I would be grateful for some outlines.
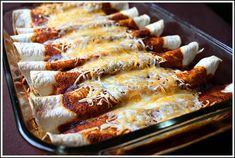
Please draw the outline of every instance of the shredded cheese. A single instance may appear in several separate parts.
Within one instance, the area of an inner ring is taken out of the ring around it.
[[[72,8],[63,12],[57,13],[55,14],[51,14],[49,19],[47,23],[47,26],[50,27],[57,27],[63,24],[69,23],[70,25],[75,24],[84,23],[82,22],[88,21],[91,19],[95,19],[96,16],[104,16],[104,12],[103,11],[96,8],[95,7],[93,11],[91,7],[90,6],[90,10],[89,7],[85,6],[78,9],[76,8]],[[76,20],[73,19],[76,18]]]
[[[111,100],[115,103],[117,103],[117,100],[115,98],[105,91],[102,90],[102,89],[91,87],[93,86],[89,86],[89,92],[86,97],[78,101],[81,102],[86,102],[91,106],[95,105],[94,104],[94,101],[98,101],[97,105],[101,105],[103,100],[105,102],[111,107],[112,107],[112,103],[109,101]]]
[[[152,125],[183,114],[200,109],[202,105],[198,100],[198,96],[194,92],[184,91],[180,91],[176,93],[171,95],[166,95],[157,99],[156,96],[150,96],[143,95],[141,99],[136,102],[130,101],[124,103],[128,105],[126,105],[121,108],[117,108],[117,109],[107,113],[108,119],[105,124],[101,125],[100,128],[101,131],[111,127],[116,129],[120,132],[127,129],[133,131]],[[156,99],[153,100],[151,99],[155,97]],[[135,105],[138,104],[138,106]]]

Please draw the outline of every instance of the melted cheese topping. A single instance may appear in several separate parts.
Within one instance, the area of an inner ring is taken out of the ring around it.
[[[73,57],[88,58],[88,59],[98,55],[99,56],[105,56],[116,53],[128,52],[131,49],[138,50],[139,44],[135,42],[131,39],[124,39],[120,38],[122,39],[112,40],[97,40],[99,41],[93,40],[89,41],[91,40],[81,42],[79,45],[74,48],[69,49],[66,53],[62,54],[62,56],[65,60],[67,57],[71,58]]]
[[[118,26],[111,23],[110,24],[104,23],[96,23],[98,22],[94,23],[88,24],[90,26],[87,26],[85,25],[70,33],[65,35],[62,39],[69,39],[80,40],[83,38],[88,36],[94,38],[94,39],[99,37],[101,36],[103,37],[108,36],[110,37],[120,35],[126,36],[126,32],[127,28]]]
[[[133,51],[128,51],[130,52],[114,54],[112,56],[108,56],[98,59],[100,60],[95,60],[87,62],[86,64],[78,68],[73,69],[72,71],[78,71],[76,70],[83,71],[93,71],[99,73],[106,73],[104,72],[114,73],[116,69],[118,71],[123,70],[123,71],[138,67],[139,68],[144,68],[151,65],[156,65],[158,59],[153,55],[144,51],[137,52]]]
[[[55,3],[51,4],[44,4],[40,6],[39,6],[35,9],[37,13],[39,13],[45,15],[49,15],[55,13],[53,14],[58,13],[59,13],[72,8],[78,7],[82,5],[82,3],[65,3],[57,4],[59,3]]]
[[[172,76],[175,73],[171,70],[164,69],[162,68],[151,67],[141,70],[135,70],[124,72],[120,72],[120,73],[113,76],[109,76],[101,79],[101,80],[90,81],[86,81],[80,85],[82,86],[86,86],[99,87],[99,88],[107,90],[112,96],[118,100],[123,99],[127,99],[121,96],[125,96],[129,97],[135,92],[139,93],[142,92],[151,94],[157,92],[161,93],[161,92],[165,93],[169,90],[174,93],[174,90],[177,86],[175,80]]]
[[[87,81],[81,84],[81,86],[86,86],[95,87],[95,89],[99,89],[106,90],[112,97],[116,101],[120,104],[107,114],[109,117],[108,121],[99,128],[102,130],[111,127],[115,128],[120,132],[127,129],[133,131],[153,124],[197,110],[201,108],[201,104],[198,99],[198,95],[196,91],[184,90],[180,89],[177,85],[173,70],[156,67],[152,67],[141,70],[134,70],[126,72],[122,72],[113,76],[106,77],[97,81]],[[89,100],[91,102],[96,97],[101,95],[94,93],[91,100],[90,100],[89,96],[82,101],[85,101]],[[100,91],[96,91],[100,93]]]
[[[127,38],[126,28],[114,25],[103,25],[99,26],[95,26],[90,28],[84,28],[77,30],[73,31],[72,33],[68,33],[64,36],[63,37],[53,41],[51,45],[62,45],[60,52],[62,52],[62,59],[74,58],[75,57],[88,58],[93,56],[94,55],[102,54],[106,55],[109,53],[111,53],[124,50],[133,49],[140,47],[139,41]],[[66,47],[67,47],[68,48],[65,53],[64,51]],[[65,45],[67,46],[63,47]]]
[[[110,127],[116,128],[120,132],[127,129],[131,131],[134,131],[166,120],[172,118],[191,112],[197,110],[201,108],[201,104],[198,100],[198,96],[193,92],[185,91],[181,90],[173,94],[168,93],[163,96],[154,95],[150,96],[142,94],[138,100],[130,100],[122,107],[114,110],[108,113],[109,118],[106,123],[100,126],[100,129],[103,130]]]
[[[85,81],[87,78],[86,74],[89,73],[93,79],[98,78],[106,74],[113,74],[122,71],[127,71],[135,69],[142,69],[151,66],[159,65],[158,64],[161,60],[161,58],[159,58],[149,53],[143,52],[145,51],[141,52],[141,51],[137,53],[133,51],[128,52],[120,54],[113,54],[112,56],[108,56],[99,58],[99,60],[93,60],[88,62],[84,65],[80,67],[73,69],[69,71],[75,72],[79,72],[81,73],[78,77],[74,83],[74,84],[78,84],[78,83],[82,77]]]
[[[103,11],[101,9],[94,7],[95,8],[83,7],[78,8],[73,8],[63,12],[54,14],[51,14],[48,20],[47,25],[49,27],[56,27],[61,26],[64,24],[68,25],[68,23],[71,24],[79,24],[83,23],[92,19],[95,19],[96,16],[103,16],[105,15]]]

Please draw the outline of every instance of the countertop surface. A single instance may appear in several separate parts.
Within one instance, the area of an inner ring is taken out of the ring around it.
[[[208,7],[204,4],[196,3],[198,4],[159,4],[164,8],[173,13],[177,16],[200,29],[205,32],[231,47],[232,43],[232,26],[225,22],[223,18],[222,18],[214,12]],[[8,90],[6,80],[3,74],[3,106],[3,151],[2,155],[46,155],[51,153],[37,149],[24,140],[17,129],[12,107]],[[231,131],[228,131],[217,136],[213,137],[208,140],[197,143],[179,151],[172,153],[173,154],[187,154],[185,155],[197,154],[201,155],[208,154],[231,154],[232,140]],[[7,7],[3,9],[8,9],[11,7]]]

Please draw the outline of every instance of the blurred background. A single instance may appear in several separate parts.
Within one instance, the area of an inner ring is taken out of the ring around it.
[[[207,6],[211,9],[217,14],[225,20],[228,24],[232,25],[232,5],[229,3],[206,3]]]
[[[183,20],[191,24],[205,32],[220,41],[231,47],[232,45],[232,3],[160,3],[159,5],[164,8],[171,12],[182,19]]]

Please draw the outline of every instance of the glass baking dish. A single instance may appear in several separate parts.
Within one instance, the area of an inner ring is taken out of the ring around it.
[[[9,37],[12,34],[11,17],[12,10],[5,13],[3,21],[4,33],[4,48],[3,57],[5,72],[11,100],[15,116],[18,129],[22,135],[29,143],[38,148],[58,154],[141,154],[166,154],[178,149],[232,128],[232,100],[227,101],[179,117],[162,122],[152,126],[98,143],[79,147],[72,147],[58,146],[45,142],[41,140],[42,136],[33,118],[25,92],[27,88],[18,69],[16,61],[18,57]],[[207,86],[212,86],[215,84],[224,84],[232,82],[232,49],[219,41],[189,24],[181,20],[156,4],[150,3],[130,3],[130,7],[135,5],[141,14],[146,14],[150,16],[152,22],[156,21],[163,18],[165,22],[165,27],[163,35],[169,35],[178,34],[182,39],[183,45],[192,41],[197,41],[202,49],[204,47],[204,52],[198,55],[190,67],[194,65],[202,58],[214,54],[223,60],[218,69],[212,81]],[[24,6],[32,7],[32,4],[25,4]],[[11,8],[15,10],[19,8]]]

